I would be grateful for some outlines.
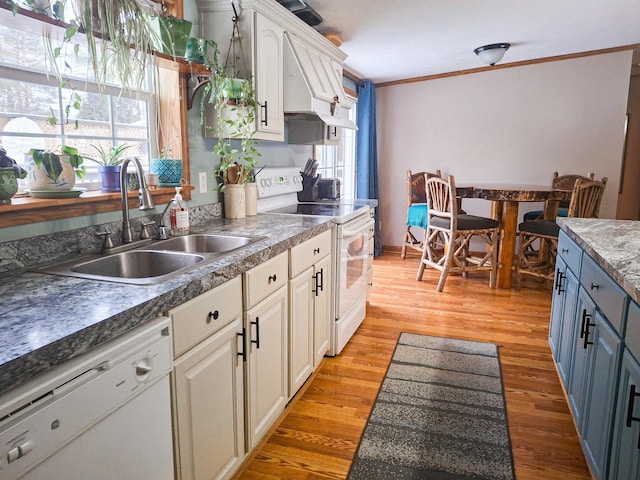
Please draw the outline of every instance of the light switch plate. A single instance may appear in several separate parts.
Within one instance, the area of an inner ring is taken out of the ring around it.
[[[199,193],[204,194],[202,193],[207,193],[207,173],[205,172],[200,172],[199,175]]]

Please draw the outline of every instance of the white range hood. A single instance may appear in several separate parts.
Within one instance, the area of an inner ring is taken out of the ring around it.
[[[321,52],[293,34],[285,31],[284,74],[284,114],[304,114],[317,116],[326,124],[332,127],[340,127],[358,130],[356,124],[349,119],[350,102],[347,98],[342,85],[342,65],[328,55]]]

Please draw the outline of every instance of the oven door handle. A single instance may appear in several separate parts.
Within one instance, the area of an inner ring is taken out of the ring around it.
[[[369,225],[373,223],[368,218],[366,222],[360,222],[352,228],[347,228],[343,227],[342,232],[342,238],[348,238],[353,237],[359,234],[369,235],[368,234]]]

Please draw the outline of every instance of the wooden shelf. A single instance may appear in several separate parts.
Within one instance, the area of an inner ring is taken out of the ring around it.
[[[0,228],[75,217],[121,210],[121,192],[108,193],[97,191],[89,191],[76,198],[62,199],[43,199],[28,197],[15,197],[11,199],[11,205],[0,205]],[[151,190],[152,197],[156,205],[166,204],[175,194],[175,189],[170,187]],[[138,208],[138,191],[128,191],[128,202],[131,209]],[[186,201],[190,199],[190,190],[194,188],[186,185],[183,197]]]

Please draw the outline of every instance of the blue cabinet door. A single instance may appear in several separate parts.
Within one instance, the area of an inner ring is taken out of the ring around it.
[[[560,379],[567,391],[568,389],[569,373],[571,369],[572,361],[573,346],[575,342],[575,330],[572,326],[576,318],[576,313],[579,283],[577,278],[569,268],[567,267],[564,280],[564,289],[565,301],[563,313],[563,326],[559,333],[559,343],[557,349],[556,357],[557,367]]]
[[[569,371],[568,387],[569,406],[580,431],[582,428],[587,375],[589,371],[589,365],[588,363],[590,350],[585,342],[585,329],[587,324],[593,321],[595,310],[595,305],[584,289],[580,286],[579,290],[575,315],[572,328],[573,344],[571,347],[571,363]]]
[[[554,281],[554,287],[553,291],[549,333],[549,342],[552,354],[557,364],[560,345],[560,337],[564,325],[563,316],[564,308],[566,301],[566,289],[565,287],[567,266],[559,255],[556,260],[556,271]]]
[[[629,350],[625,350],[622,361],[615,424],[611,452],[611,460],[609,470],[609,480],[635,480],[640,479],[640,420],[640,393],[640,365],[631,354]]]
[[[596,479],[603,479],[607,471],[611,436],[614,417],[614,409],[619,373],[619,361],[622,341],[619,337],[599,310],[585,325],[583,344],[587,346],[588,358],[587,374],[586,378],[583,421],[581,431],[581,439],[587,460]]]

